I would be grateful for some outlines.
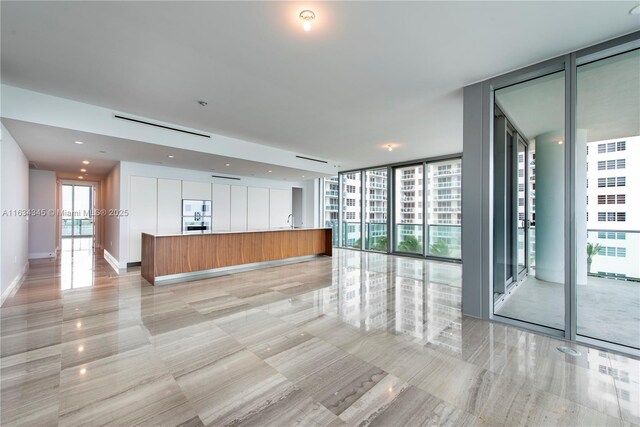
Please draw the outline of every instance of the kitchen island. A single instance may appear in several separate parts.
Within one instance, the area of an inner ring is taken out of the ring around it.
[[[219,232],[193,234],[157,235],[142,233],[141,275],[153,285],[163,282],[170,282],[213,275],[233,267],[266,265],[270,262],[287,260],[318,255],[332,256],[332,228],[312,228],[308,229],[283,229],[259,231]]]

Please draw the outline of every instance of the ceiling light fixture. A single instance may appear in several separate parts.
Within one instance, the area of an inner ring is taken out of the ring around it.
[[[168,155],[167,157],[171,159],[175,158],[174,157],[174,155]]]
[[[390,144],[387,145],[387,149],[389,152],[393,151],[393,146]]]
[[[310,31],[312,22],[315,18],[315,15],[313,11],[309,10],[305,10],[301,11],[299,16],[303,21],[303,28],[306,32]]]
[[[207,106],[208,104],[207,102],[203,100],[201,100],[197,101],[198,104],[203,107]]]
[[[268,170],[268,173],[272,173],[272,170]]]
[[[83,168],[79,170],[82,172],[87,172],[87,170]]]
[[[84,177],[82,176],[78,176],[78,179],[84,179]]]
[[[85,143],[81,141],[75,141],[75,144],[81,145]]]
[[[634,7],[629,11],[629,14],[634,15],[640,15],[640,5],[638,5]]]
[[[228,167],[231,165],[228,163],[226,163],[225,166]]]
[[[90,164],[91,163],[87,160],[83,160],[82,163],[86,165]]]

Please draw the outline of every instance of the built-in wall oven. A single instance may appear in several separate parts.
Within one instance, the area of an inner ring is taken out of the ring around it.
[[[205,233],[211,231],[212,219],[211,200],[199,200],[183,199],[182,216],[182,232],[187,234],[198,233]]]

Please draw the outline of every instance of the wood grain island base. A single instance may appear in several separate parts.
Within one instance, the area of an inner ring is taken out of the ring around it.
[[[142,233],[141,275],[153,285],[164,276],[201,272],[228,267],[314,255],[332,255],[332,230],[328,228],[316,229],[289,229],[279,230],[178,235],[158,236]]]

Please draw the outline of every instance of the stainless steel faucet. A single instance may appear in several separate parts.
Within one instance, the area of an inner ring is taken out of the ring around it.
[[[287,223],[289,223],[290,218],[291,220],[291,229],[294,229],[294,216],[293,214],[289,214],[287,218]]]

